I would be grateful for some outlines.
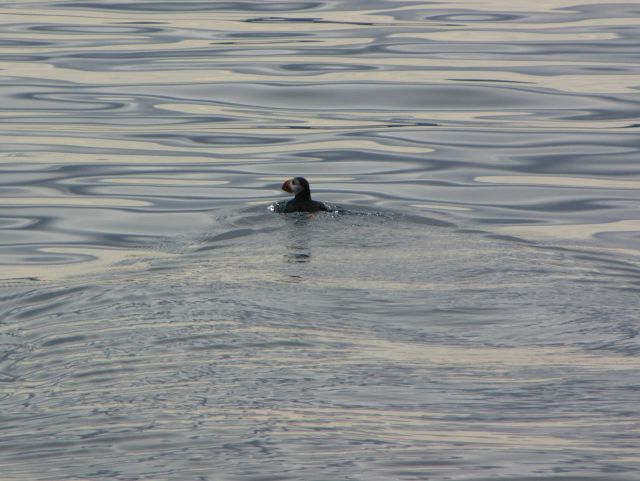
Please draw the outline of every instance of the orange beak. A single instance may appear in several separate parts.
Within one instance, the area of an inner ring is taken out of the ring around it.
[[[291,193],[293,193],[289,184],[289,180],[285,180],[282,185],[281,189],[286,192]]]

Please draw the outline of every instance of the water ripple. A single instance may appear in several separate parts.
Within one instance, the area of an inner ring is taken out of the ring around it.
[[[523,4],[516,2],[268,1],[70,1],[25,0],[0,6],[1,131],[0,136],[0,366],[3,480],[267,479],[559,479],[635,481],[639,467],[634,435],[637,430],[639,246],[640,234],[638,113],[640,11],[634,3],[605,0],[590,4],[561,0]],[[267,208],[286,198],[279,186],[294,174],[308,177],[315,197],[336,209],[313,217],[276,214]]]

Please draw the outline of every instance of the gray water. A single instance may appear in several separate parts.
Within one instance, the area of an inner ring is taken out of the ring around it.
[[[635,1],[584,3],[563,0],[423,2],[407,1],[19,1],[0,4],[0,120],[0,481],[139,480],[212,481],[243,480],[384,480],[637,481],[640,477],[640,345],[638,338],[640,311],[640,5]],[[296,174],[310,179],[314,197],[335,206],[337,212],[312,216],[275,214],[269,206],[286,198],[279,185]]]

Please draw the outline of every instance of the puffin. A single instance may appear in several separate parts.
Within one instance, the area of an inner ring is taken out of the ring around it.
[[[327,212],[331,210],[326,205],[321,202],[312,200],[308,181],[302,177],[295,177],[290,179],[285,180],[282,185],[282,190],[294,195],[296,197],[286,203],[282,212],[285,213],[301,212],[312,213],[323,211]]]

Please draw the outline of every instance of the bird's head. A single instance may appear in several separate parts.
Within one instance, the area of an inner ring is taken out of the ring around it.
[[[295,195],[305,190],[309,190],[309,183],[305,178],[301,177],[296,177],[294,178],[288,179],[284,181],[281,188],[286,192]]]

